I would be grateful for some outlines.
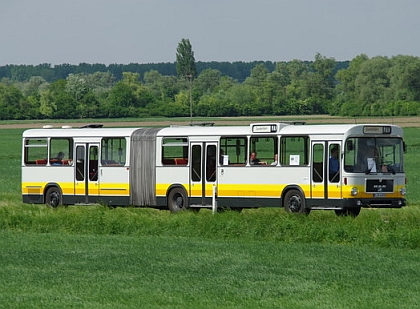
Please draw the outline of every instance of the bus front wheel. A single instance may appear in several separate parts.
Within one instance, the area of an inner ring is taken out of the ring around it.
[[[185,190],[181,188],[174,188],[169,192],[168,197],[168,207],[171,212],[178,212],[182,210],[186,210],[188,202]]]
[[[51,187],[47,190],[46,195],[46,199],[45,201],[46,205],[54,208],[60,206],[62,203],[62,197],[59,188],[55,187]]]
[[[308,214],[310,213],[310,209],[306,209],[305,206],[305,200],[301,192],[297,190],[291,190],[286,193],[284,197],[284,201],[283,205],[286,211],[290,213]]]

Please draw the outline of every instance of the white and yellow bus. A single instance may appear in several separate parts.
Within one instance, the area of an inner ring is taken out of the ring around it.
[[[406,205],[406,178],[403,162],[404,145],[402,128],[394,125],[366,124],[342,125],[307,125],[300,123],[255,123],[248,126],[174,126],[163,128],[104,128],[100,125],[90,125],[80,128],[46,128],[25,130],[22,139],[22,194],[24,203],[43,203],[55,207],[61,205],[82,204],[127,205],[166,208],[174,212],[189,208],[211,207],[217,200],[217,207],[236,209],[263,207],[284,207],[287,211],[297,213],[308,213],[313,209],[324,209],[333,210],[340,215],[358,215],[362,207],[383,208],[399,208]],[[258,159],[251,163],[250,157]]]

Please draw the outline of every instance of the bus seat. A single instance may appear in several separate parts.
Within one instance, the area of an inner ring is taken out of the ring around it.
[[[175,158],[174,161],[175,161],[175,165],[187,165],[188,161],[188,159],[184,158]]]
[[[47,164],[47,160],[45,159],[39,159],[35,161],[37,165],[46,165]]]

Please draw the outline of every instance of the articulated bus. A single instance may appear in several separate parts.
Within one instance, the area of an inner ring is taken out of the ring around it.
[[[357,216],[362,208],[399,208],[406,205],[406,180],[403,157],[405,146],[402,129],[398,126],[385,124],[315,125],[293,122],[274,122],[270,123],[254,123],[247,126],[174,126],[162,128],[105,128],[100,125],[88,125],[78,129],[69,127],[33,129],[24,131],[22,139],[22,195],[24,203],[44,203],[50,206],[81,204],[100,204],[114,206],[139,206],[165,208],[175,212],[189,208],[195,209],[212,207],[215,200],[218,207],[238,210],[261,207],[283,207],[288,212],[308,214],[312,210],[318,209],[333,210],[339,215]]]

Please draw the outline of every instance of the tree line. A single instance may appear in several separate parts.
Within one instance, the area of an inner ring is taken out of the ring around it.
[[[317,53],[312,61],[293,60],[288,62],[196,62],[196,75],[180,76],[176,63],[115,65],[89,64],[52,66],[47,64],[35,66],[11,65],[0,67],[0,119],[44,119],[107,118],[160,116],[169,117],[194,116],[226,116],[292,115],[328,114],[346,116],[385,116],[420,115],[420,57],[402,55],[390,57],[378,56],[370,58],[362,54],[347,62],[338,62],[333,58],[329,58]]]

